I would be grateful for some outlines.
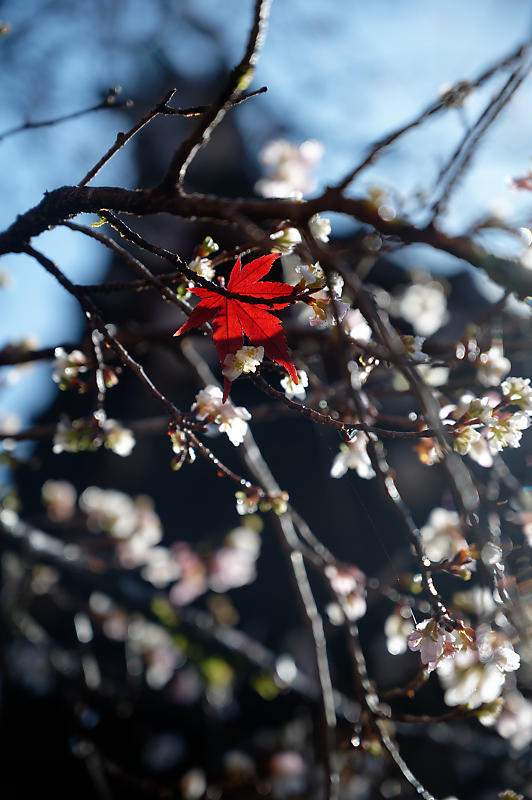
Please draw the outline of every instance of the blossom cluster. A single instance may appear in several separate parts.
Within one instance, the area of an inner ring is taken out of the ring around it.
[[[462,455],[468,454],[484,466],[491,466],[491,460],[489,455],[500,451],[506,447],[519,447],[523,432],[531,425],[532,407],[532,391],[529,380],[518,377],[510,377],[501,384],[502,400],[498,403],[489,397],[477,398],[471,395],[463,396],[458,406],[447,407],[447,413],[456,420],[453,445],[455,450]],[[512,412],[508,410],[508,406],[515,406],[520,410]]]
[[[330,564],[325,567],[324,572],[329,581],[331,586],[337,597],[339,609],[348,620],[355,621],[363,617],[366,612],[366,577],[362,571],[353,565],[342,565]],[[328,605],[327,611],[331,620],[335,619],[335,609],[332,603]]]
[[[269,171],[268,176],[259,180],[255,188],[258,193],[265,197],[300,197],[313,191],[316,186],[316,182],[310,171],[317,167],[323,155],[323,145],[315,140],[308,140],[297,146],[283,139],[271,140],[264,148],[259,155],[260,160]]]
[[[223,402],[223,394],[221,389],[213,385],[208,385],[196,395],[196,400],[191,409],[198,420],[217,425],[220,432],[226,434],[233,445],[237,446],[243,442],[248,429],[247,420],[251,419],[250,413],[243,407],[236,407],[229,401]]]
[[[79,452],[86,451],[93,452],[99,449],[102,445],[116,454],[125,457],[130,455],[135,445],[135,437],[131,430],[122,426],[117,420],[107,418],[102,413],[99,418],[90,420],[82,419],[71,420],[63,415],[57,426],[53,439],[53,452],[57,454],[64,452]]]

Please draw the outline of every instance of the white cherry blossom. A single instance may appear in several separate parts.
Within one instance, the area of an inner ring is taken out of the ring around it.
[[[412,324],[416,333],[425,336],[429,336],[441,327],[448,319],[446,296],[442,285],[437,281],[430,281],[425,283],[419,282],[412,283],[404,292],[399,302],[399,313],[406,320]]]
[[[502,380],[509,372],[512,366],[510,360],[503,355],[503,348],[499,345],[494,345],[486,352],[480,355],[478,363],[477,375],[479,382],[486,386],[499,386]]]
[[[292,398],[303,399],[307,396],[305,390],[309,385],[307,372],[303,370],[297,370],[297,374],[299,381],[298,385],[294,383],[291,377],[287,375],[281,379],[280,384],[284,391],[287,398],[292,399]]]
[[[503,394],[506,401],[518,406],[525,413],[532,415],[532,388],[530,385],[530,378],[510,377],[501,384]]]
[[[444,655],[453,655],[458,650],[454,645],[455,637],[452,633],[445,630],[433,619],[428,619],[417,624],[415,629],[408,635],[407,640],[409,649],[413,651],[419,651],[422,664],[426,666],[429,673],[434,670]]]
[[[463,535],[458,512],[439,507],[432,510],[426,523],[420,530],[426,555],[433,561],[439,561],[443,559],[452,559],[459,550],[469,547]]]
[[[190,269],[192,270],[201,277],[205,278],[212,281],[216,275],[215,270],[210,259],[203,257],[196,257],[189,264]]]
[[[261,363],[264,357],[264,348],[261,346],[257,347],[251,346],[243,346],[234,354],[228,353],[225,358],[222,373],[229,381],[233,381],[242,374],[248,374],[256,371],[257,366]]]
[[[360,478],[367,479],[372,479],[375,475],[367,450],[368,439],[366,434],[362,431],[357,431],[349,443],[340,445],[340,452],[336,455],[331,468],[330,475],[334,478],[339,478],[346,474],[349,469],[354,469]]]
[[[329,219],[321,217],[319,214],[314,214],[309,221],[309,227],[311,232],[315,239],[324,242],[328,242],[331,231],[331,224]]]
[[[299,229],[292,227],[275,232],[269,236],[273,243],[271,251],[275,253],[290,254],[298,244],[300,244],[302,240]]]
[[[511,416],[506,418],[494,419],[490,425],[487,432],[487,436],[490,447],[493,452],[497,452],[508,446],[514,448],[519,447],[523,430],[530,426],[530,419],[528,415],[523,412],[517,412]]]

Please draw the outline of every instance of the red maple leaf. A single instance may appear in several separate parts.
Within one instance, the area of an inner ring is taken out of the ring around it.
[[[222,368],[227,354],[235,354],[243,345],[244,333],[255,347],[264,347],[264,354],[286,369],[294,383],[298,383],[297,373],[290,357],[280,320],[271,312],[291,305],[289,296],[294,294],[294,287],[286,283],[261,281],[279,255],[274,254],[260,257],[242,267],[239,256],[232,270],[227,287],[229,292],[249,297],[271,301],[266,304],[248,302],[244,300],[225,296],[204,288],[194,288],[190,291],[201,298],[189,318],[174,335],[178,336],[211,320],[213,328],[213,338]],[[230,391],[231,381],[224,377],[224,403]]]

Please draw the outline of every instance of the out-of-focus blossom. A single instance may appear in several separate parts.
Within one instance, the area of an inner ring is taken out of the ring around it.
[[[458,513],[439,507],[432,510],[426,523],[420,530],[426,555],[433,561],[439,561],[443,559],[452,559],[459,550],[465,549],[469,546],[463,534]]]
[[[0,437],[9,437],[15,435],[20,431],[22,424],[21,418],[15,413],[0,413]]]
[[[367,479],[372,479],[375,475],[367,450],[368,439],[366,433],[359,431],[355,433],[349,444],[340,444],[340,451],[336,456],[333,462],[330,473],[332,478],[339,478],[346,474],[349,469],[354,469],[360,478]]]
[[[411,284],[404,292],[399,302],[399,313],[407,321],[411,323],[416,333],[425,336],[429,336],[439,329],[448,319],[446,295],[442,286],[438,281],[429,281],[424,283],[418,282]]]
[[[104,446],[112,451],[119,456],[126,457],[130,455],[136,443],[135,436],[131,430],[123,427],[120,423],[115,420],[107,419],[103,424],[104,431],[105,435]]]
[[[41,491],[41,496],[46,508],[48,516],[52,521],[61,522],[71,519],[74,514],[77,497],[77,492],[74,486],[70,482],[50,479],[43,484]]]
[[[208,561],[208,585],[214,592],[223,592],[252,583],[256,577],[256,558],[247,551],[234,547],[222,547],[211,555]]]
[[[479,382],[486,386],[499,386],[502,380],[509,372],[512,366],[510,360],[504,356],[502,346],[498,345],[494,345],[486,352],[480,355],[478,361],[477,375]]]
[[[505,673],[519,669],[519,656],[515,652],[511,644],[503,634],[489,629],[483,626],[477,633],[477,647],[463,650],[451,661],[442,661],[438,666],[438,675],[445,690],[445,703],[451,706],[466,705],[470,708],[476,708],[485,703],[492,703],[500,694],[505,682]]]
[[[532,389],[529,378],[511,377],[501,384],[502,391],[506,402],[516,405],[525,413],[532,415]]]
[[[274,244],[271,247],[272,252],[276,253],[280,253],[284,255],[290,254],[298,244],[300,244],[302,240],[301,235],[298,229],[293,227],[290,227],[271,234],[270,238]]]
[[[102,531],[110,533],[114,537],[120,539],[129,538],[135,530],[137,525],[137,515],[134,502],[130,496],[122,492],[109,489],[104,489],[94,486],[90,486],[85,489],[80,497],[79,504],[80,508],[87,516],[87,526],[94,532]]]
[[[77,452],[86,450],[93,451],[97,450],[102,444],[102,440],[95,436],[94,426],[81,419],[71,421],[68,417],[62,416],[57,426],[53,439],[53,452],[57,454],[64,452]]]
[[[360,343],[367,343],[371,339],[372,333],[371,328],[363,316],[359,309],[350,308],[346,313],[343,319],[343,325],[349,337]]]
[[[452,607],[457,608],[470,614],[472,613],[479,617],[485,617],[493,613],[496,608],[492,592],[488,587],[475,586],[469,590],[457,592],[453,595],[452,602]]]
[[[408,636],[414,630],[414,624],[411,617],[403,617],[402,613],[394,613],[387,618],[384,625],[384,631],[386,639],[386,644],[388,652],[393,655],[398,655],[406,652]]]
[[[493,456],[486,438],[482,436],[470,444],[468,455],[470,458],[484,468],[490,468],[493,464]]]
[[[181,778],[179,782],[180,790],[183,796],[184,800],[200,800],[204,795],[208,787],[207,781],[204,771],[198,768],[194,768],[187,771]]]
[[[157,546],[148,549],[145,556],[145,565],[141,571],[142,577],[156,587],[159,588],[165,587],[179,579],[181,575],[181,569],[171,550],[165,547]]]
[[[364,616],[366,609],[366,577],[363,572],[353,565],[348,565],[341,567],[332,564],[325,567],[325,575],[328,578],[332,588],[338,596],[341,608],[347,618],[353,621],[357,620]]]
[[[134,499],[122,492],[91,486],[84,490],[80,497],[79,504],[80,508],[87,516],[87,527],[94,532],[107,532],[117,541],[117,556],[122,565],[129,568],[146,565],[150,562],[152,550],[162,539],[162,528],[161,523],[150,498],[141,495]]]
[[[305,389],[309,386],[307,372],[303,370],[297,370],[297,374],[299,381],[298,385],[294,383],[289,375],[287,375],[281,379],[280,384],[284,391],[287,398],[292,399],[292,398],[303,399],[306,397],[306,393]]]
[[[450,371],[448,367],[442,366],[434,366],[427,364],[419,364],[413,367],[413,368],[419,376],[422,381],[428,386],[437,387],[444,385],[448,379]],[[399,391],[406,391],[409,387],[409,382],[401,372],[395,371],[393,377],[393,388]]]
[[[274,798],[284,798],[293,795],[300,795],[304,792],[307,780],[307,766],[302,756],[298,752],[286,750],[276,753],[271,759],[269,765],[272,788],[272,794]]]
[[[319,214],[314,214],[309,221],[309,227],[311,232],[315,239],[324,242],[328,242],[331,231],[331,224],[329,219],[321,217]]]
[[[261,346],[257,347],[251,346],[243,346],[234,354],[230,353],[226,355],[222,372],[229,381],[233,381],[242,374],[254,373],[264,358],[264,348]]]
[[[131,621],[128,627],[128,646],[132,652],[141,657],[145,664],[146,670],[146,680],[149,686],[156,690],[162,689],[171,679],[175,673],[176,669],[184,663],[184,658],[170,634],[161,626],[147,621],[139,616]]]
[[[420,363],[429,361],[429,356],[421,351],[426,338],[421,336],[401,335],[400,339],[402,343],[405,354],[413,361]]]
[[[255,776],[256,770],[254,760],[246,753],[239,750],[230,750],[224,754],[224,765],[225,771],[231,782],[238,785],[252,780]]]
[[[413,651],[419,651],[422,664],[426,666],[429,673],[434,670],[442,658],[452,657],[459,651],[455,644],[455,635],[441,627],[435,619],[429,619],[418,623],[413,631],[408,635],[407,640],[409,649]]]
[[[270,141],[263,149],[259,155],[260,160],[269,170],[269,175],[256,183],[255,190],[264,197],[300,197],[313,191],[316,186],[316,182],[310,171],[319,164],[323,155],[323,146],[320,142],[313,140],[308,140],[297,146],[285,140],[280,139]]]
[[[207,571],[203,562],[200,558],[191,548],[186,542],[177,542],[172,548],[175,559],[181,571],[180,579],[172,588],[170,592],[170,600],[178,606],[182,606],[188,604],[206,592],[208,588],[207,579]]]
[[[207,564],[209,586],[213,591],[222,592],[248,584],[254,581],[256,577],[256,562],[260,552],[260,537],[258,533],[247,527],[239,527],[230,532],[227,536],[223,547],[215,551],[210,557]]]
[[[53,380],[58,384],[61,390],[66,390],[72,387],[80,384],[79,375],[88,372],[87,359],[84,353],[78,350],[67,352],[63,347],[57,347],[54,351],[54,357],[53,365],[54,371],[52,375]]]
[[[524,750],[528,746],[532,740],[532,702],[524,697],[519,691],[512,691],[504,695],[504,706],[495,723],[496,730],[502,737],[509,740],[513,748],[518,751]]]
[[[58,423],[53,440],[53,452],[57,454],[64,452],[78,452],[87,451],[94,452],[103,445],[118,455],[125,457],[129,455],[135,445],[135,438],[132,431],[124,427],[114,419],[104,419],[98,423],[82,419],[71,420],[64,415]]]
[[[231,442],[236,446],[241,444],[248,429],[247,420],[251,419],[251,415],[244,407],[234,407],[231,402],[222,403],[223,395],[220,388],[209,384],[197,394],[196,400],[191,409],[199,420],[204,420],[218,425],[220,432],[226,433]]]

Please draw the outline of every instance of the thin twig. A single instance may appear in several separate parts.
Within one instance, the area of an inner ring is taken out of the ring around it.
[[[411,130],[419,126],[435,114],[453,107],[454,103],[459,103],[464,95],[468,94],[474,89],[479,87],[497,72],[509,66],[515,61],[522,58],[526,46],[521,45],[508,56],[485,71],[474,82],[462,81],[447,91],[420,113],[417,117],[371,145],[366,155],[360,164],[353,168],[341,181],[336,188],[341,191],[345,190],[358,174],[371,164],[375,162],[382,152],[385,149]]]
[[[201,105],[187,108],[175,109],[168,106],[162,109],[160,113],[167,115],[177,115],[185,117],[190,117],[199,116],[206,113],[211,109],[212,105]],[[243,94],[234,100],[231,105],[235,106],[240,104],[251,98],[268,91],[267,87],[264,86],[256,90]]]
[[[117,134],[115,142],[96,164],[89,171],[82,179],[77,186],[81,187],[86,186],[125,144],[138,132],[158,115],[163,112],[161,109],[165,107],[174,94],[176,90],[172,89],[164,95],[162,99],[138,122],[126,133],[121,132]]]
[[[75,119],[93,112],[106,109],[111,109],[120,110],[132,108],[133,101],[129,99],[121,102],[115,102],[116,95],[121,91],[121,87],[117,87],[108,91],[105,98],[99,103],[93,106],[55,118],[39,121],[29,121],[0,133],[0,142],[5,139],[20,132],[51,126]]]

